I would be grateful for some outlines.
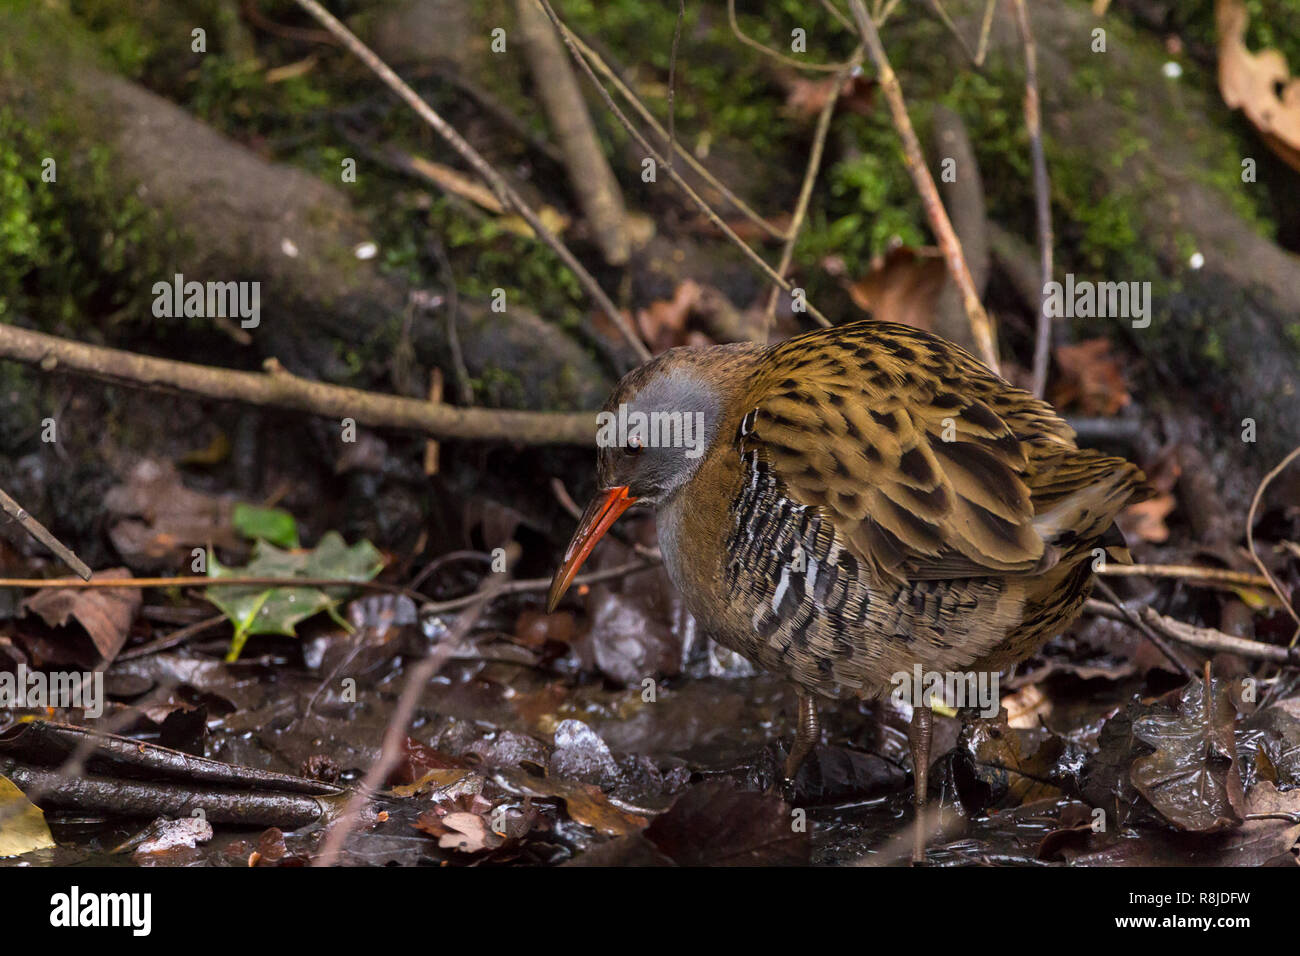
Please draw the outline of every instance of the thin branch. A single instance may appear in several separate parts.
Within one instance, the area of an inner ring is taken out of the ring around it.
[[[1246,523],[1246,532],[1247,546],[1251,557],[1288,613],[1296,623],[1300,625],[1300,616],[1292,606],[1289,599],[1257,553],[1254,543],[1253,530],[1257,508],[1267,487],[1288,465],[1300,455],[1300,446],[1290,452],[1282,461],[1264,477],[1253,496]],[[1288,644],[1294,648],[1300,636],[1300,626]]]
[[[1030,138],[1041,271],[1043,288],[1040,296],[1032,374],[1032,393],[1041,399],[1045,392],[1052,337],[1052,323],[1047,304],[1046,287],[1053,277],[1053,232],[1050,203],[1050,183],[1046,166],[1042,133],[1037,68],[1037,50],[1024,0],[1014,0],[1017,22],[1024,49],[1026,72],[1026,84],[1024,104],[1025,123]]]
[[[778,50],[771,48],[748,36],[741,29],[737,19],[734,0],[728,0],[728,16],[732,32],[741,42],[792,68],[824,72],[840,72],[851,66],[851,63],[826,64],[814,63],[789,57]]]
[[[35,590],[54,589],[131,589],[185,587],[255,587],[288,588],[306,587],[321,588],[350,587],[406,596],[416,601],[425,601],[424,595],[410,589],[368,580],[281,576],[250,576],[208,577],[184,576],[141,578],[105,578],[92,580],[0,578],[0,586]]]
[[[349,834],[355,829],[359,817],[371,795],[379,790],[397,763],[403,751],[407,730],[427,684],[446,660],[445,653],[440,653],[440,648],[458,643],[466,637],[477,621],[485,604],[501,588],[496,575],[487,575],[472,598],[470,609],[457,620],[443,640],[439,641],[421,661],[411,668],[400,696],[385,730],[380,754],[368,770],[359,787],[351,794],[339,819],[329,830],[312,865],[321,867],[334,866]]]
[[[558,17],[549,0],[539,0],[569,48],[572,55],[586,73],[609,110],[655,163],[657,167],[663,167],[671,178],[687,195],[714,225],[729,239],[772,281],[788,292],[792,291],[790,284],[773,270],[771,266],[746,243],[732,229],[676,170],[672,168],[628,119],[609,94],[575,44],[571,32]],[[831,322],[809,302],[805,302],[807,310],[819,324],[829,328]],[[301,3],[314,2],[314,0],[296,0]]]
[[[159,358],[73,341],[0,323],[0,356],[38,367],[47,372],[61,369],[120,384],[177,390],[216,399],[292,409],[334,419],[350,418],[360,423],[420,431],[442,439],[494,440],[522,444],[595,444],[594,413],[549,413],[457,407],[316,382],[292,375],[273,360],[267,360],[265,373],[244,372]]]
[[[987,0],[974,62],[977,67],[982,66],[987,53],[992,22],[997,0]]]
[[[84,580],[90,580],[92,573],[91,569],[68,548],[63,544],[37,520],[4,491],[0,489],[0,507],[16,521],[28,534],[43,545]]]
[[[687,150],[678,143],[672,142],[673,138],[631,88],[606,62],[600,54],[592,48],[574,31],[568,30],[569,38],[591,65],[606,79],[641,118],[661,139],[671,144],[669,148],[711,187],[719,192],[734,208],[773,238],[782,239],[785,234],[756,211],[715,176]]]
[[[1269,580],[1263,576],[1226,569],[1204,567],[1191,565],[1172,565],[1122,564],[1108,562],[1096,572],[1108,576],[1135,576],[1182,579],[1190,581],[1267,588],[1271,586]]]
[[[861,59],[862,49],[859,45],[852,59],[856,64],[834,78],[834,86],[819,115],[807,167],[777,268],[778,275],[785,277],[790,265],[799,234],[805,219],[816,179],[818,175],[831,122],[845,82],[858,67],[856,63]],[[766,332],[771,328],[779,298],[780,289],[774,285],[770,292],[764,315],[763,335],[760,341],[766,341]]]
[[[1094,584],[1106,597],[1126,622],[1140,631],[1175,667],[1187,679],[1194,679],[1196,675],[1173,651],[1159,634],[1124,604],[1104,581],[1098,580]]]
[[[1227,652],[1254,659],[1264,660],[1291,665],[1300,665],[1300,649],[1276,646],[1257,641],[1232,636],[1215,629],[1195,626],[1161,615],[1151,608],[1143,608],[1142,616],[1145,621],[1162,634],[1180,642],[1206,650]]]
[[[577,575],[571,587],[578,587],[623,577],[653,568],[659,563],[650,559],[642,559],[614,567]],[[546,591],[552,584],[552,578],[535,578],[506,582],[492,593],[493,598],[522,593]],[[420,607],[421,613],[425,615],[441,614],[459,610],[474,604],[480,599],[477,594],[471,594],[463,597],[440,602],[427,602]]]
[[[677,147],[675,126],[676,68],[681,29],[685,15],[685,0],[679,0],[679,8],[675,23],[670,55],[669,66],[667,99],[668,121],[668,167],[672,167]]]
[[[564,156],[564,165],[570,188],[589,227],[592,239],[608,265],[625,266],[630,255],[625,206],[621,189],[601,146],[591,114],[567,54],[554,30],[534,0],[516,0],[516,13],[537,98]]]
[[[950,31],[973,64],[976,55],[943,6],[940,0],[928,0],[931,6],[942,23]]]
[[[444,246],[438,238],[431,236],[429,244],[437,261],[445,289],[444,311],[445,333],[453,376],[454,388],[457,399],[464,407],[473,403],[473,390],[464,360],[458,332],[459,304],[459,293],[453,268]]]
[[[847,30],[851,32],[856,32],[853,22],[841,12],[835,4],[830,0],[820,0],[821,5]]]
[[[1268,661],[1283,664],[1300,665],[1300,650],[1287,648],[1229,635],[1216,629],[1194,626],[1160,614],[1149,607],[1142,610],[1142,619],[1155,630],[1173,640],[1203,650],[1227,652],[1251,659]],[[1085,603],[1083,613],[1131,624],[1122,607],[1118,609],[1105,602],[1090,598]]]
[[[961,294],[979,356],[995,373],[999,370],[991,322],[981,303],[958,239],[943,205],[909,116],[899,81],[890,64],[876,25],[868,14],[861,0],[850,0],[850,6],[867,49],[878,71],[880,84],[890,108],[892,119],[902,141],[907,165],[919,193],[932,229],[943,252],[948,269]]]
[[[650,359],[650,353],[633,328],[629,320],[617,307],[592,276],[561,240],[544,225],[540,218],[510,185],[469,143],[386,64],[316,0],[295,0],[371,70],[386,85],[405,102],[455,150],[491,187],[503,203],[520,215],[573,273],[599,307],[604,311],[642,361]]]

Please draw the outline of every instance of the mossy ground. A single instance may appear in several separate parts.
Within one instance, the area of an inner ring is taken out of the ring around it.
[[[209,31],[205,54],[191,51],[191,31],[204,0],[159,7],[145,1],[71,0],[69,7],[117,69],[162,93],[252,148],[334,181],[345,156],[358,156],[360,173],[352,194],[371,215],[387,267],[418,286],[442,283],[427,237],[442,236],[464,295],[483,298],[497,288],[555,322],[577,328],[589,307],[579,286],[549,249],[368,159],[340,131],[346,125],[372,141],[454,164],[450,153],[351,58],[254,32],[256,60],[228,24]],[[95,197],[103,157],[84,156],[86,190],[76,197],[41,189],[35,158],[45,131],[22,129],[13,114],[0,113],[0,311],[42,299],[42,315],[131,314],[138,309],[139,276],[149,274],[149,230],[157,228],[136,204],[107,205]],[[731,149],[747,158],[746,176],[735,185],[772,217],[792,208],[812,129],[812,118],[790,116],[776,66],[733,36],[724,6],[690,4],[683,20],[677,58],[676,129],[683,144],[698,151]],[[829,255],[840,257],[849,276],[862,275],[891,244],[922,245],[931,237],[882,101],[870,117],[843,110],[834,119],[826,163],[796,252],[795,270],[814,301],[843,294],[820,266]],[[928,133],[933,103],[942,102],[963,116],[978,154],[992,218],[1027,238],[1034,235],[1029,150],[1022,114],[1023,74],[1019,60],[991,58],[981,71],[953,67],[947,31],[927,10],[901,7],[884,35],[923,140]],[[1097,156],[1058,143],[1046,135],[1060,265],[1082,273],[1159,274],[1140,219],[1160,184],[1136,180],[1121,189],[1097,167]],[[611,57],[652,109],[664,116],[675,21],[662,7],[634,0],[571,0],[562,7],[571,25]],[[1150,50],[1126,76],[1098,57],[1075,64],[1072,95],[1132,102],[1133,122],[1119,132],[1106,162],[1119,163],[1148,147],[1141,97],[1162,54],[1118,15],[1105,21],[1115,40]],[[851,54],[855,40],[820,5],[783,0],[758,17],[741,11],[740,27],[758,42],[789,52],[792,29],[806,30],[808,59],[839,61]],[[1240,214],[1268,235],[1276,231],[1267,190],[1242,190],[1237,158],[1252,147],[1249,130],[1242,125],[1191,132],[1205,180],[1224,191]],[[521,56],[510,56],[475,78],[541,135],[547,134]],[[1278,47],[1300,64],[1300,43],[1284,28],[1289,0],[1250,0],[1252,44]],[[531,165],[539,196],[572,210],[563,176],[507,135],[497,138],[493,162]],[[628,155],[627,136],[608,116],[597,114],[607,152],[634,205],[646,194]],[[1197,43],[1213,36],[1211,0],[1180,5],[1175,27]],[[420,91],[456,123],[472,119],[475,107],[445,83],[425,82]],[[485,49],[493,24],[514,24],[510,2],[489,0],[471,13]],[[271,83],[266,66],[297,62],[314,52],[318,61],[300,75]],[[278,0],[261,8],[270,21],[307,25],[294,3]],[[355,0],[334,7],[344,17],[378,16],[379,0]],[[1183,81],[1212,94],[1213,76],[1189,66]]]

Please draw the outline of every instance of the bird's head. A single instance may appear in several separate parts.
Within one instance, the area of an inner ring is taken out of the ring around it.
[[[597,418],[597,475],[599,491],[586,508],[551,586],[549,606],[554,608],[598,540],[626,509],[635,504],[658,508],[680,494],[694,476],[720,436],[725,437],[729,416],[738,415],[735,399],[746,384],[745,372],[762,350],[758,345],[740,345],[671,349],[623,377]]]

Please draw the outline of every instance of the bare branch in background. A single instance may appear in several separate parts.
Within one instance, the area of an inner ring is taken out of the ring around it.
[[[1292,606],[1290,600],[1257,553],[1254,543],[1253,531],[1257,509],[1264,492],[1274,479],[1293,461],[1300,456],[1300,446],[1290,452],[1282,461],[1264,477],[1253,496],[1246,523],[1246,533],[1247,547],[1251,557],[1288,613],[1296,623],[1300,625],[1300,616]],[[1294,647],[1300,637],[1300,626],[1290,641],[1290,646]]]
[[[90,580],[92,573],[91,569],[29,513],[4,491],[0,489],[0,505],[5,513],[9,515],[32,537],[43,545],[84,580]]]
[[[525,50],[537,96],[562,151],[571,189],[590,227],[592,236],[606,263],[616,266],[626,264],[630,253],[623,196],[598,140],[593,122],[564,48],[535,0],[516,0],[516,11],[522,30]]]
[[[898,79],[889,62],[876,25],[868,14],[861,0],[850,0],[850,5],[868,51],[878,71],[880,84],[889,105],[894,124],[902,140],[908,168],[913,179],[951,275],[962,293],[963,305],[970,322],[979,357],[996,373],[999,369],[991,321],[981,303],[954,229],[944,208],[909,116]]]
[[[728,14],[731,30],[738,40],[787,66],[798,69],[832,73],[839,73],[852,66],[852,62],[833,64],[814,63],[790,57],[777,50],[767,46],[745,34],[741,29],[737,19],[734,0],[728,0]]]
[[[473,147],[386,64],[316,0],[295,0],[368,67],[450,145],[492,188],[502,202],[522,217],[534,231],[539,239],[552,249],[574,274],[592,298],[619,330],[642,362],[650,359],[650,353],[626,317],[563,242],[546,227],[536,213],[510,185]]]
[[[1052,339],[1052,320],[1048,314],[1046,288],[1053,275],[1053,232],[1050,203],[1050,183],[1046,166],[1043,142],[1037,68],[1037,50],[1024,0],[1013,0],[1020,34],[1023,43],[1026,68],[1026,86],[1024,104],[1025,121],[1030,141],[1033,167],[1035,202],[1043,290],[1039,300],[1032,374],[1032,393],[1041,399],[1045,392]]]
[[[670,177],[717,228],[730,240],[772,281],[785,291],[792,292],[792,287],[728,225],[680,174],[669,165],[615,103],[574,42],[572,31],[560,20],[548,0],[539,0],[569,48],[572,55],[586,73],[607,107],[657,166],[664,168]],[[830,327],[830,321],[809,302],[804,302],[808,312],[822,327]],[[313,0],[296,0],[301,3],[315,2]]]
[[[819,115],[806,171],[776,271],[784,278],[790,265],[799,234],[805,219],[814,187],[820,168],[830,124],[844,84],[858,67],[863,50],[859,46],[851,60],[854,64],[839,74],[835,79],[833,88]],[[764,315],[763,334],[759,341],[766,341],[766,332],[771,328],[779,298],[780,288],[774,285],[770,292]]]
[[[271,358],[264,373],[244,372],[165,359],[77,342],[0,323],[0,356],[38,367],[47,372],[61,369],[120,384],[176,390],[216,399],[287,408],[336,419],[351,418],[362,424],[415,430],[444,439],[494,440],[522,444],[595,444],[595,413],[553,413],[456,407],[307,380],[291,374]]]
[[[684,160],[692,171],[698,175],[711,187],[716,190],[739,212],[773,238],[782,239],[785,234],[756,211],[715,176],[687,150],[675,141],[675,135],[666,130],[628,84],[610,67],[599,53],[593,49],[574,31],[568,30],[568,38],[591,66],[605,78],[659,138],[670,144],[669,148],[678,157]]]

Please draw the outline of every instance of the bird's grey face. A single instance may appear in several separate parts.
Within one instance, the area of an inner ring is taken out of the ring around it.
[[[586,508],[552,583],[547,607],[553,610],[594,546],[623,512],[636,503],[658,508],[684,487],[697,471],[717,433],[721,405],[716,392],[694,368],[675,363],[670,352],[625,376],[598,417],[598,492]]]
[[[641,504],[659,506],[678,491],[694,476],[717,432],[720,405],[715,391],[693,368],[678,366],[655,371],[654,364],[630,373],[621,381],[598,418],[598,479],[601,490],[621,487]]]

